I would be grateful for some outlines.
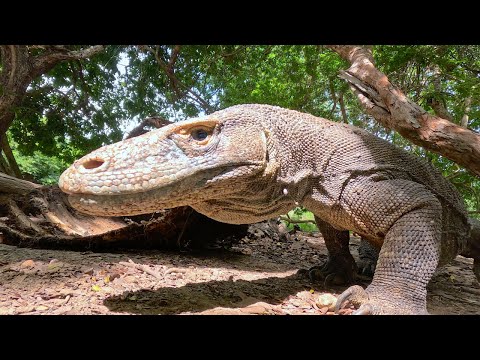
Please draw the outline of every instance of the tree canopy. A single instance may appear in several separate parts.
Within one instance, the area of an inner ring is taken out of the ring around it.
[[[346,81],[339,77],[340,72],[351,65],[336,53],[325,47],[300,45],[160,45],[120,46],[112,45],[97,49],[93,55],[84,58],[77,53],[89,47],[69,46],[56,49],[38,46],[24,47],[32,59],[51,54],[54,50],[68,55],[44,73],[30,78],[23,98],[14,108],[14,117],[8,129],[8,137],[21,169],[40,181],[52,183],[68,164],[80,156],[102,145],[121,140],[127,126],[148,116],[157,115],[174,121],[207,113],[238,103],[265,103],[289,108],[362,127],[373,133],[425,158],[439,168],[460,189],[472,214],[480,212],[480,180],[450,160],[413,144],[394,131],[387,130],[366,113]],[[385,74],[402,92],[428,112],[475,132],[480,133],[480,46],[457,45],[411,46],[373,46],[372,52],[376,67]],[[8,69],[7,53],[1,52],[0,75],[5,77]],[[0,87],[0,95],[7,89]]]

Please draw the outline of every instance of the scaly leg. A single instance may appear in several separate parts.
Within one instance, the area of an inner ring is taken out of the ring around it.
[[[439,202],[432,193],[419,184],[403,180],[390,180],[371,183],[367,186],[361,186],[365,191],[358,191],[358,185],[344,191],[345,205],[350,207],[351,212],[359,225],[375,233],[385,233],[384,243],[381,249],[375,273],[372,282],[365,290],[358,286],[349,287],[337,300],[337,310],[347,299],[355,305],[360,305],[357,314],[426,314],[426,287],[438,264],[440,253],[442,210]]]
[[[326,263],[320,266],[316,266],[309,269],[309,276],[311,280],[321,279],[325,281],[325,283],[342,284],[353,282],[357,269],[354,259],[350,253],[349,248],[349,231],[341,231],[334,228],[328,223],[315,216],[315,218],[317,225],[325,241],[328,252],[328,259]]]

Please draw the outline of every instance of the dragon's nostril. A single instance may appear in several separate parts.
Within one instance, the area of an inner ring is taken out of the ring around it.
[[[100,159],[90,159],[81,164],[85,169],[94,169],[99,167],[104,164],[104,161]]]

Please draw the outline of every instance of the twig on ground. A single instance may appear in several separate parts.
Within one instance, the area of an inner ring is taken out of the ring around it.
[[[282,216],[280,216],[280,220],[285,221],[289,223],[295,224],[302,223],[309,223],[316,224],[314,220],[296,220]]]
[[[138,270],[140,270],[158,279],[163,279],[163,276],[155,271],[151,269],[147,266],[146,265],[138,264],[129,259],[128,262],[119,262],[119,264],[134,268]]]
[[[165,275],[169,274],[170,273],[176,272],[177,273],[185,273],[188,271],[185,269],[175,267],[171,267],[173,268],[170,268],[165,271]]]

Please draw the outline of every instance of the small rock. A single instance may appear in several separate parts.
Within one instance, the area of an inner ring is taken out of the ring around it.
[[[37,311],[44,311],[49,309],[49,307],[44,305],[38,305],[40,306],[36,306],[35,309]]]
[[[336,297],[331,294],[327,293],[328,294],[323,294],[318,297],[316,303],[319,308],[328,307],[329,311],[333,311],[335,307],[337,301]]]
[[[22,262],[21,267],[24,268],[31,268],[35,266],[35,262],[33,260],[29,259],[30,260],[24,260],[26,261]]]

